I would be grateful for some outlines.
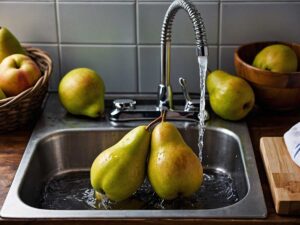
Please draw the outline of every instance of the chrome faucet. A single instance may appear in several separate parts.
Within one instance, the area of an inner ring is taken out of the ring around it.
[[[196,52],[197,56],[208,56],[208,51],[205,28],[203,21],[199,13],[193,4],[186,0],[175,0],[170,6],[167,11],[165,15],[162,27],[161,36],[161,83],[159,84],[158,97],[158,104],[157,106],[159,110],[168,109],[174,109],[172,88],[170,82],[170,64],[171,40],[172,26],[174,18],[179,9],[184,9],[188,14],[192,22],[195,34],[196,42]]]
[[[170,6],[165,15],[162,27],[161,38],[161,83],[159,84],[158,105],[144,106],[137,105],[135,100],[129,99],[118,99],[113,102],[115,106],[114,110],[110,114],[109,120],[116,122],[124,122],[138,120],[145,120],[157,118],[162,110],[169,110],[168,115],[168,119],[183,121],[189,121],[193,122],[198,121],[199,107],[199,103],[190,99],[187,93],[185,81],[183,78],[179,81],[184,93],[186,103],[184,109],[174,109],[172,88],[170,82],[170,62],[171,40],[172,24],[175,16],[179,9],[184,9],[188,14],[192,22],[194,28],[196,40],[196,52],[197,56],[208,56],[208,50],[206,38],[206,34],[202,18],[201,17],[195,6],[186,0],[175,0]],[[209,120],[209,116],[205,110],[205,120]]]

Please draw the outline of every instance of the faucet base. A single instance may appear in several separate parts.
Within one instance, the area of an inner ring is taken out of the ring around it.
[[[116,122],[122,122],[139,121],[152,120],[160,116],[161,115],[161,111],[156,109],[158,108],[157,107],[153,105],[154,106],[141,106],[137,107],[134,109],[126,109],[122,110],[118,109],[114,109],[110,114],[109,116],[109,120]],[[168,110],[167,116],[168,120],[175,121],[197,122],[199,121],[198,115],[200,111],[184,111],[184,109],[179,109],[177,110]],[[205,121],[209,120],[209,115],[207,111],[205,111]]]

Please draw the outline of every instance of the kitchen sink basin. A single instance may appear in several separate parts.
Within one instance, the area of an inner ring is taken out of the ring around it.
[[[107,120],[91,120],[84,118],[77,118],[67,114],[59,105],[56,95],[51,95],[47,103],[46,108],[31,137],[1,212],[1,216],[7,218],[167,218],[262,218],[266,217],[266,208],[261,188],[252,147],[247,128],[245,123],[235,123],[227,122],[217,118],[212,118],[206,125],[202,163],[204,168],[204,183],[200,190],[189,199],[181,199],[173,201],[161,201],[155,194],[146,179],[142,187],[131,199],[119,204],[113,203],[106,200],[101,202],[95,200],[92,188],[89,183],[89,169],[96,156],[103,150],[120,140],[131,128],[142,123],[136,122],[116,126]],[[198,154],[198,126],[194,123],[175,122],[188,145]]]

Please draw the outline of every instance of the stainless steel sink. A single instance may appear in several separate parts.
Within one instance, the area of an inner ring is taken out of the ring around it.
[[[47,208],[42,204],[45,187],[53,180],[67,174],[85,172],[87,174],[94,159],[101,151],[112,145],[117,141],[132,127],[141,124],[137,122],[129,124],[116,126],[107,120],[92,120],[70,116],[60,107],[56,95],[52,95],[49,99],[45,110],[32,135],[23,157],[8,195],[1,212],[1,217],[12,218],[144,218],[176,217],[189,218],[266,218],[266,208],[258,175],[253,151],[246,124],[242,123],[231,123],[213,117],[207,124],[206,132],[204,140],[203,163],[205,173],[209,174],[212,170],[230,178],[234,187],[234,200],[230,202],[218,201],[218,196],[206,194],[205,189],[203,192],[205,204],[180,208],[158,209],[154,207],[132,208],[125,205],[117,209],[99,209],[77,206],[73,208],[67,207]],[[185,140],[196,152],[198,135],[197,125],[192,123],[175,122]]]

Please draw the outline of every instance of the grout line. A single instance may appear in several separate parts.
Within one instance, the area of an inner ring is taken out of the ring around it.
[[[136,6],[135,11],[135,34],[136,42],[135,40],[136,46],[136,91],[139,92],[140,92],[140,73],[139,69],[140,67],[139,65],[140,59],[138,46],[139,38],[139,12],[138,8],[139,4],[139,0],[136,0],[135,2]]]
[[[134,3],[138,1],[139,0],[126,0],[122,1],[118,0],[105,0],[101,1],[93,0],[88,1],[80,0],[82,1],[66,0],[38,0],[40,1],[34,0],[16,0],[12,1],[8,0],[1,0],[0,3],[52,3],[57,2],[71,4],[75,4],[80,3],[78,4],[95,3],[103,4],[101,3],[108,4],[123,4]],[[161,3],[170,3],[172,2],[166,1],[159,1],[161,0],[155,1],[151,1],[147,0],[149,1],[140,1],[143,3],[154,3],[152,4]],[[197,2],[210,3],[211,1],[199,1],[195,0],[192,2]],[[212,1],[214,2],[219,2],[216,0]],[[295,1],[297,0],[293,0]]]
[[[221,42],[222,28],[223,24],[222,23],[222,17],[223,13],[222,6],[222,2],[219,2],[219,6],[218,13],[219,17],[218,26],[218,46],[217,51],[218,57],[217,64],[217,68],[220,69],[221,63]]]
[[[137,47],[135,46],[142,47],[160,47],[160,43],[154,44],[102,44],[104,43],[100,44],[82,43],[61,43],[60,45],[73,47],[91,47],[95,46],[100,47]],[[195,47],[196,49],[196,45],[194,44],[172,44],[171,48],[174,47],[183,47],[181,48],[188,47]],[[218,47],[218,44],[208,44],[209,47]],[[233,44],[227,45],[226,44],[222,46],[236,46],[241,44]],[[32,44],[36,44],[38,43],[34,43]]]
[[[129,47],[127,48],[134,47],[160,47],[160,43],[154,44],[102,44],[104,43],[100,44],[94,43],[96,44],[86,43],[61,43],[57,42],[53,43],[45,42],[22,42],[22,44],[29,45],[40,45],[52,47],[57,46],[78,47],[117,47],[115,48],[122,47]],[[195,44],[172,44],[171,48],[172,47],[183,48],[187,47],[188,48],[194,48],[196,47]],[[234,47],[242,45],[240,44],[224,44],[221,46],[230,47]],[[213,47],[216,48],[220,45],[216,44],[208,44],[209,47]]]
[[[56,0],[63,3],[133,3],[136,1],[134,0],[122,0],[124,1],[120,0],[81,0],[77,1],[71,0]]]
[[[74,5],[78,4],[76,5],[94,4],[101,5],[99,4],[106,5],[131,5],[136,2],[134,1],[65,1],[55,0],[66,5],[72,4]]]
[[[56,42],[22,42],[22,44],[27,45],[40,45],[52,47],[56,46],[59,44]]]
[[[131,44],[125,43],[90,43],[92,42],[87,43],[77,42],[79,43],[73,42],[63,42],[59,44],[61,45],[68,46],[92,46],[111,47],[129,47],[142,46],[146,46],[153,47],[160,46],[160,43],[139,43],[141,44],[135,43],[129,43]],[[176,43],[172,43],[172,48],[173,46],[180,47],[195,47],[197,46],[193,43],[188,44]],[[208,44],[208,46],[215,47],[219,46],[218,45],[218,43],[213,43],[215,44]],[[227,45],[240,45],[238,44],[224,44]],[[35,42],[31,43],[34,44],[38,44]],[[57,43],[50,43],[54,45]]]
[[[235,1],[230,0],[226,1],[219,1],[223,3],[237,4],[241,5],[239,4],[274,4],[291,3],[299,3],[299,0],[260,0],[262,1],[254,0],[255,1],[247,0],[237,0]]]
[[[9,3],[15,4],[16,3],[33,4],[31,3],[36,4],[40,4],[51,3],[55,3],[55,1],[54,0],[48,1],[50,0],[46,1],[48,0],[38,1],[32,1],[34,0],[25,1],[27,0],[23,1],[19,0],[13,1],[6,0],[2,0],[1,2],[0,0],[0,3],[6,3],[4,4]]]
[[[57,36],[58,52],[58,60],[59,58],[58,63],[59,71],[57,72],[59,72],[58,76],[59,80],[60,81],[62,77],[62,61],[61,44],[61,36],[60,29],[61,31],[60,27],[59,10],[59,4],[58,0],[55,0],[55,6],[56,22]]]
[[[75,47],[99,47],[108,48],[112,47],[119,48],[129,48],[136,47],[136,44],[118,44],[120,43],[116,44],[102,44],[104,43],[99,44],[95,43],[96,44],[90,43],[60,43],[60,46]]]
[[[175,47],[184,48],[186,47],[191,48],[196,48],[196,45],[194,44],[188,44],[184,45],[180,44],[172,44],[171,48]],[[159,47],[160,49],[161,45],[159,44],[140,44],[139,47]],[[218,45],[216,44],[208,44],[208,47],[218,47]]]

